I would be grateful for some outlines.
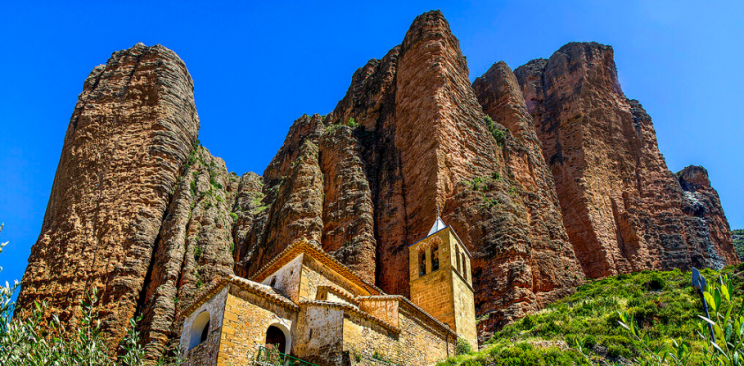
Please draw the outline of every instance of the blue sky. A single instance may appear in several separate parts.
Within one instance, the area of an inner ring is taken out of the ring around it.
[[[148,45],[160,43],[178,53],[186,63],[195,82],[196,103],[201,120],[200,140],[213,154],[226,160],[228,169],[240,173],[263,170],[282,143],[290,124],[304,113],[329,113],[344,95],[354,71],[369,59],[382,57],[391,48],[400,43],[415,16],[432,9],[442,10],[468,59],[471,80],[485,72],[492,63],[503,59],[513,69],[538,56],[546,58],[569,41],[593,41],[613,45],[621,84],[628,97],[640,100],[654,121],[660,148],[672,172],[694,163],[707,168],[732,227],[744,229],[744,123],[741,110],[744,105],[744,2],[656,1],[495,1],[489,2],[387,1],[311,4],[307,2],[217,2],[207,5],[189,1],[157,2],[6,2],[0,15],[0,220],[6,223],[0,241],[11,241],[0,258],[0,281],[21,279],[31,247],[39,233],[68,123],[85,78],[94,66],[105,63],[112,52],[143,42]]]

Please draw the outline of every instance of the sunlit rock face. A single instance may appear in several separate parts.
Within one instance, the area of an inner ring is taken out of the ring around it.
[[[430,12],[416,18],[402,43],[379,60],[371,60],[354,74],[349,91],[329,116],[304,116],[294,122],[284,144],[263,175],[266,208],[257,222],[267,222],[237,246],[244,256],[237,258],[236,272],[251,275],[293,240],[303,236],[321,241],[324,248],[363,277],[389,293],[409,295],[408,246],[425,236],[438,214],[453,227],[473,254],[474,288],[482,338],[502,325],[571,291],[584,277],[564,229],[552,176],[546,165],[516,78],[503,63],[474,89],[470,86],[466,61],[441,12]],[[486,120],[480,103],[492,103],[485,111],[497,122],[490,128],[500,130],[504,139],[496,141]]]
[[[646,269],[661,269],[699,267],[719,267],[738,262],[728,233],[729,227],[716,192],[711,188],[703,169],[689,167],[676,175],[669,171],[659,150],[651,120],[638,101],[627,99],[620,88],[611,47],[594,43],[568,43],[549,58],[534,60],[515,70],[528,108],[534,119],[536,132],[542,143],[544,157],[553,173],[565,224],[571,243],[586,275],[593,278]]]
[[[87,79],[71,119],[39,240],[33,247],[18,303],[21,311],[44,299],[50,304],[50,311],[73,323],[79,318],[78,304],[94,286],[101,292],[98,308],[113,348],[131,317],[143,316],[139,325],[149,360],[157,359],[180,331],[177,312],[221,279],[234,274],[249,278],[295,240],[313,240],[366,281],[391,294],[409,295],[408,246],[425,237],[438,215],[453,228],[472,255],[472,273],[479,336],[482,341],[500,327],[571,292],[583,279],[651,268],[719,267],[737,261],[720,201],[703,168],[691,166],[676,174],[670,173],[658,149],[651,120],[638,102],[626,98],[619,87],[611,47],[592,43],[569,43],[548,59],[536,59],[513,71],[501,61],[471,83],[459,44],[441,13],[433,10],[416,18],[401,42],[380,59],[373,59],[354,73],[348,91],[329,115],[300,116],[292,125],[281,148],[261,176],[250,172],[239,178],[197,141],[199,122],[194,103],[192,80],[179,56],[164,47],[139,45],[114,53],[106,65],[97,66]]]

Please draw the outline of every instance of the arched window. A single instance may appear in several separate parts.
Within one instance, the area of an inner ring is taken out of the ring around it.
[[[291,342],[290,335],[288,329],[284,326],[280,324],[275,324],[268,327],[266,334],[266,341],[265,343],[267,348],[271,348],[283,353],[288,354],[290,353]]]
[[[189,350],[203,342],[206,341],[209,333],[210,315],[206,310],[198,315],[192,324],[190,334]]]
[[[455,257],[457,264],[457,271],[460,273],[462,273],[462,271],[460,255],[459,247],[455,247]]]
[[[463,277],[467,278],[467,262],[465,253],[464,252],[461,254],[462,260],[463,272],[462,273]]]
[[[421,250],[419,254],[419,276],[424,276],[426,273],[426,261],[425,250]]]
[[[431,254],[432,270],[433,271],[435,271],[439,269],[439,260],[438,249],[438,245],[437,245],[432,248]]]

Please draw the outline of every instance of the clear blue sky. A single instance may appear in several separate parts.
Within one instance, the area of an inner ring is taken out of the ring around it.
[[[38,237],[68,123],[84,80],[94,66],[105,63],[112,52],[143,42],[147,45],[162,44],[178,53],[187,65],[195,82],[196,103],[201,120],[200,140],[215,155],[225,159],[229,170],[262,172],[283,141],[290,124],[304,113],[329,113],[345,93],[353,72],[371,58],[379,58],[401,41],[415,16],[432,9],[442,10],[467,57],[472,80],[499,59],[514,68],[534,58],[547,57],[569,41],[593,41],[613,45],[621,83],[627,97],[639,99],[653,119],[661,150],[672,172],[691,164],[706,166],[733,228],[744,228],[744,116],[744,2],[654,1],[527,1],[455,2],[375,1],[364,4],[348,1],[316,6],[310,2],[226,2],[207,6],[190,1],[157,2],[101,1],[85,3],[4,1],[0,16],[0,222],[7,223],[0,240],[11,242],[0,258],[0,281],[22,278],[31,246]]]

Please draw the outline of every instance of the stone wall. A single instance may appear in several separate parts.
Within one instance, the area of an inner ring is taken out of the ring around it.
[[[259,346],[265,346],[267,328],[273,325],[284,330],[290,350],[290,354],[294,353],[295,341],[292,337],[297,320],[297,311],[278,304],[265,298],[235,286],[230,286],[230,290],[226,300],[222,336],[220,342],[218,365],[248,365],[250,361],[255,359]]]
[[[434,365],[438,361],[444,360],[449,355],[454,355],[454,348],[455,340],[453,335],[446,335],[443,331],[438,331],[419,319],[405,307],[401,305],[398,315],[400,333],[397,334],[370,321],[349,313],[344,317],[343,334],[344,365],[377,365],[382,364],[375,359],[384,360],[396,365]]]
[[[294,350],[296,355],[304,360],[323,366],[330,365],[342,365],[342,350],[344,310],[338,307],[313,304],[301,304],[296,333],[296,346]]]
[[[361,299],[359,306],[360,310],[378,318],[395,327],[399,327],[399,300],[394,298],[376,297],[370,297],[372,298]]]
[[[324,267],[310,258],[308,258],[302,268],[302,274],[300,288],[300,300],[316,300],[319,287],[323,286],[327,286],[339,288],[353,294],[360,294],[365,292],[341,277],[336,273]]]
[[[226,287],[215,296],[205,302],[184,319],[181,336],[181,354],[186,360],[183,366],[200,365],[215,365],[220,345],[220,334],[222,333],[223,319],[223,314],[225,311],[225,305],[228,294],[228,288]],[[196,318],[206,310],[210,315],[209,328],[209,334],[206,341],[189,350],[191,334],[191,329]]]
[[[452,287],[454,272],[448,268],[439,270],[428,274],[411,282],[411,301],[418,306],[440,321],[449,325],[453,330],[456,329],[453,286]]]
[[[302,265],[304,254],[300,254],[300,255],[280,269],[276,273],[271,276],[266,278],[262,283],[272,287],[278,292],[286,296],[294,302],[298,302],[300,298],[300,278],[302,271]]]
[[[453,275],[454,303],[456,324],[455,329],[456,333],[469,342],[474,349],[478,348],[476,322],[474,300],[474,293],[472,287],[469,286],[463,277],[456,273]]]

